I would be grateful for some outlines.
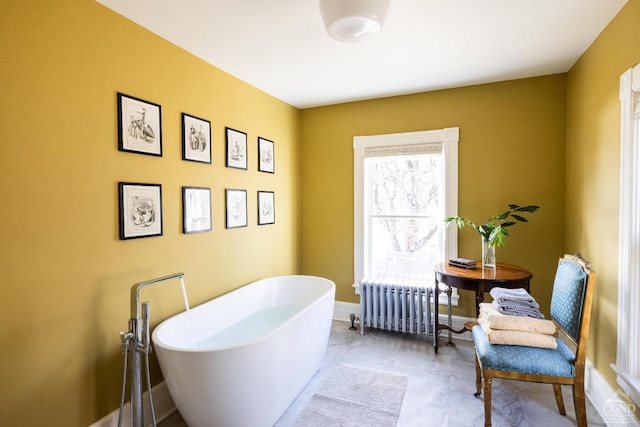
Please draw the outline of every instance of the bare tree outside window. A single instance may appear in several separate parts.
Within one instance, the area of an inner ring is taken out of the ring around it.
[[[375,157],[367,158],[368,182],[370,186],[369,213],[370,253],[368,271],[373,277],[389,277],[420,280],[431,279],[433,265],[441,258],[442,244],[439,231],[443,209],[442,202],[442,155],[421,154],[407,156]]]

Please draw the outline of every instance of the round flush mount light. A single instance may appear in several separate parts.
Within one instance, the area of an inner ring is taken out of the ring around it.
[[[358,43],[373,38],[381,31],[389,6],[390,0],[320,0],[319,7],[326,30],[330,37],[341,42],[352,43]]]

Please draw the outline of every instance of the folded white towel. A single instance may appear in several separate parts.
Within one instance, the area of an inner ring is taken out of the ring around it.
[[[555,337],[552,335],[530,332],[507,330],[499,330],[491,329],[488,325],[486,318],[479,317],[478,322],[487,336],[490,343],[504,345],[516,345],[547,348],[553,349],[557,349],[557,343]]]
[[[552,335],[556,333],[556,327],[552,320],[534,318],[526,316],[514,316],[501,313],[494,307],[492,303],[480,303],[479,308],[479,315],[487,319],[488,326],[493,330],[514,330],[519,331],[540,333]]]

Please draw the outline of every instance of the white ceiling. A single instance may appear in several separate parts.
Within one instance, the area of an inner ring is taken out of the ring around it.
[[[625,4],[628,0],[392,0],[382,33],[375,39],[359,44],[345,44],[332,40],[325,32],[316,0],[96,0],[104,5],[217,67],[279,99],[300,108],[324,105],[566,72],[575,62]]]

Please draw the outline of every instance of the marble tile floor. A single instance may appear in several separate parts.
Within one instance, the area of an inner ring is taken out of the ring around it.
[[[475,369],[472,342],[463,340],[454,340],[456,347],[445,346],[446,337],[440,337],[439,354],[434,354],[432,337],[427,337],[370,330],[362,337],[358,331],[349,330],[350,323],[334,320],[326,356],[320,370],[283,415],[274,427],[290,427],[327,376],[332,366],[342,363],[403,374],[409,379],[397,427],[467,427],[484,426],[483,399],[474,397],[475,387]],[[565,386],[563,392],[567,415],[563,416],[558,413],[553,391],[550,385],[495,379],[493,383],[493,427],[576,426],[571,389]],[[160,423],[158,427],[183,427],[188,426],[176,411]],[[587,399],[587,415],[589,426],[606,426],[603,420]]]

